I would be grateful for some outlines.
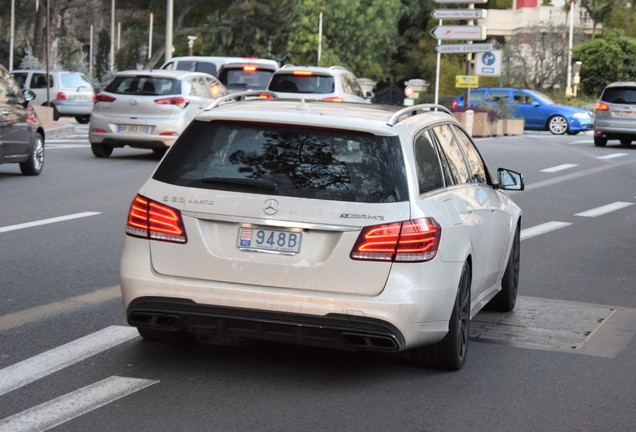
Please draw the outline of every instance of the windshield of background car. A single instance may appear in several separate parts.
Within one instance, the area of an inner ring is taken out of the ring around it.
[[[408,193],[404,159],[398,137],[380,137],[368,133],[298,126],[218,121],[208,122],[194,121],[170,150],[153,176],[155,180],[186,187],[226,190],[249,193],[262,193],[285,196],[352,202],[379,203],[407,201]]]
[[[335,81],[333,76],[329,75],[318,75],[314,74],[308,75],[300,75],[284,73],[286,74],[274,74],[268,89],[272,91],[292,93],[305,93],[326,94],[335,92]]]
[[[242,67],[232,68],[222,69],[218,78],[226,87],[233,89],[265,89],[268,87],[269,81],[274,72],[270,70],[254,69],[250,68],[246,69]]]
[[[556,104],[556,102],[548,96],[542,93],[532,90],[534,91],[528,91],[528,93],[540,101],[545,104]]]
[[[181,83],[178,79],[146,76],[124,76],[117,77],[106,87],[105,91],[110,93],[121,94],[148,95],[172,95],[181,93]]]
[[[62,73],[61,78],[63,87],[68,88],[83,88],[92,89],[92,85],[88,81],[82,74],[76,73]]]
[[[606,88],[601,97],[601,100],[605,102],[619,104],[629,104],[633,105],[636,104],[636,87],[609,87],[611,88]]]

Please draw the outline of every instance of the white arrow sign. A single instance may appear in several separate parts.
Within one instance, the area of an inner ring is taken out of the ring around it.
[[[439,9],[435,10],[431,14],[433,18],[438,19],[460,20],[463,19],[467,20],[476,19],[483,19],[487,18],[487,9]]]
[[[470,53],[487,52],[492,50],[492,44],[486,43],[484,44],[451,44],[439,45],[435,47],[436,53]]]
[[[486,26],[436,26],[431,33],[436,39],[445,40],[482,40],[486,39]]]

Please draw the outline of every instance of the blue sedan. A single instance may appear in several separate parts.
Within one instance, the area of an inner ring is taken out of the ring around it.
[[[511,113],[513,117],[525,119],[525,129],[534,130],[547,130],[556,135],[567,133],[572,135],[593,129],[593,120],[588,111],[574,107],[556,104],[551,98],[537,91],[526,89],[504,88],[478,88],[470,90],[470,106],[501,106]],[[452,103],[452,108],[457,109],[464,106],[465,95],[461,94]]]

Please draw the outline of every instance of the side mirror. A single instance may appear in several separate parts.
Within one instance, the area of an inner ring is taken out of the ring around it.
[[[32,90],[28,89],[24,89],[22,92],[22,97],[28,102],[32,100],[36,97],[35,93]]]
[[[535,108],[540,106],[542,104],[538,103],[540,102],[534,101],[532,103],[533,108],[534,106]]]
[[[374,97],[374,93],[371,91],[367,91],[366,93],[365,91],[364,98],[367,99],[372,99]]]
[[[498,178],[498,188],[504,190],[519,191],[523,191],[525,187],[523,176],[519,173],[508,169],[500,168],[497,170]]]

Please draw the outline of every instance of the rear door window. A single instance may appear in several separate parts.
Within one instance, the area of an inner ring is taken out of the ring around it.
[[[416,138],[414,146],[416,169],[420,194],[444,187],[444,181],[441,166],[436,147],[430,136],[428,131],[424,131]]]
[[[381,137],[365,133],[340,130],[220,121],[208,122],[194,121],[175,144],[157,169],[154,178],[160,181],[181,186],[242,192],[342,201],[376,203],[407,201],[408,194],[404,159],[398,137]]]
[[[458,143],[457,143],[449,124],[433,127],[434,134],[439,142],[448,162],[453,178],[453,182],[456,184],[469,183],[471,178],[469,170]]]

